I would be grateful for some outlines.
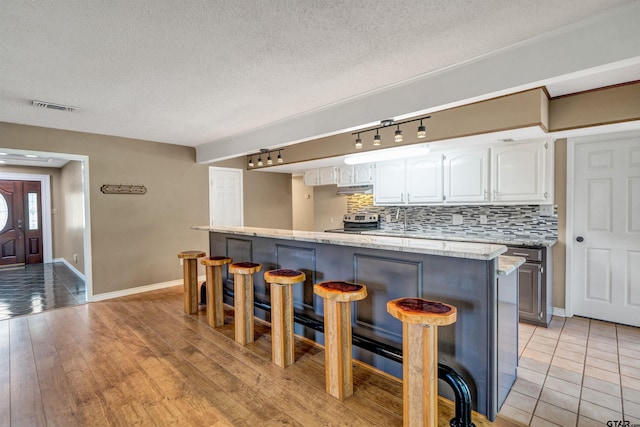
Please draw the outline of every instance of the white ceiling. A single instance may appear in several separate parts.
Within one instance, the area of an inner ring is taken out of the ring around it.
[[[569,28],[624,8],[637,8],[637,0],[497,0],[480,2],[441,0],[364,0],[344,1],[280,0],[260,3],[253,0],[216,1],[194,0],[116,1],[92,0],[78,1],[6,0],[0,2],[0,121],[128,137],[191,146],[232,144],[235,137],[315,111],[326,109],[363,95],[498,52],[562,28]],[[566,80],[550,82],[553,95],[640,78],[640,70],[635,62],[612,77],[607,70],[598,81],[581,75],[572,85]],[[33,99],[80,107],[71,113],[32,107]],[[262,142],[254,136],[249,146],[258,148]],[[247,146],[237,147],[237,153],[247,152]]]

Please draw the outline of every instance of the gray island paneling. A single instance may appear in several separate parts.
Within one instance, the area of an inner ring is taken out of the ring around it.
[[[366,284],[369,297],[354,304],[352,314],[353,333],[402,349],[402,323],[387,313],[386,302],[399,297],[420,297],[455,305],[458,311],[457,323],[439,329],[439,361],[455,369],[466,381],[471,391],[475,410],[493,420],[505,393],[498,397],[498,390],[511,387],[514,378],[513,363],[509,363],[507,373],[499,375],[498,338],[499,321],[501,333],[516,338],[515,343],[510,338],[507,353],[517,352],[517,290],[501,294],[502,305],[516,307],[498,316],[498,255],[507,250],[501,245],[435,241],[386,237],[376,239],[364,236],[262,229],[245,227],[229,228],[193,227],[210,231],[210,254],[230,256],[236,261],[251,261],[263,264],[263,271],[278,268],[298,269],[306,272],[306,283],[294,287],[295,310],[321,320],[323,313],[323,300],[313,294],[313,284],[324,280],[343,280]],[[353,354],[355,358],[400,378],[402,374],[402,364],[354,346]],[[269,301],[269,292],[260,273],[255,276],[255,298]],[[325,342],[323,333],[296,324],[296,333],[321,343]],[[445,383],[439,382],[440,395],[453,399],[453,395]],[[255,315],[269,320],[268,313],[256,308]],[[233,278],[225,271],[226,286],[230,286]],[[515,284],[502,280],[505,286]]]

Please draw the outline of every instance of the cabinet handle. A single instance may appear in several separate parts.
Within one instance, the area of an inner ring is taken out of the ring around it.
[[[484,200],[487,200],[488,196],[488,191],[486,190],[484,190]]]
[[[514,252],[513,255],[518,256],[523,256],[525,257],[529,255],[525,253],[522,253]]]
[[[548,198],[548,194],[546,191],[544,194],[544,198],[547,199]]]
[[[493,192],[493,196],[494,200],[497,200],[498,198],[498,193],[496,189],[494,189]]]
[[[538,315],[538,318],[541,319],[543,318],[544,314],[541,310]]]
[[[407,193],[407,203],[411,202],[410,201],[410,193]]]
[[[402,204],[404,201],[404,193],[401,193],[401,200],[400,200]]]

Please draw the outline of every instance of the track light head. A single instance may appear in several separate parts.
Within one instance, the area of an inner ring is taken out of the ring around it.
[[[402,132],[400,129],[399,125],[397,125],[397,129],[395,132],[395,134],[394,141],[398,143],[403,141],[403,137]]]

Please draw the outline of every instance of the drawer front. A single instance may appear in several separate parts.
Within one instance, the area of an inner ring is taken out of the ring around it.
[[[515,256],[524,257],[527,262],[542,262],[542,249],[526,248],[522,248],[508,247],[508,251],[502,255]]]

